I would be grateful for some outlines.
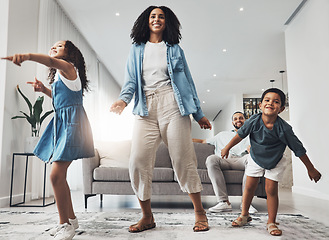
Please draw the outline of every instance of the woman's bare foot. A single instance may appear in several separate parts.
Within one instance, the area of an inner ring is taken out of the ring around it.
[[[129,228],[129,232],[134,233],[141,232],[150,229],[155,228],[156,225],[154,221],[153,215],[149,215],[151,216],[143,216],[137,223],[130,226]]]
[[[195,224],[193,228],[194,232],[207,231],[209,230],[208,220],[206,214],[207,213],[203,210],[201,211],[199,211],[195,212]]]

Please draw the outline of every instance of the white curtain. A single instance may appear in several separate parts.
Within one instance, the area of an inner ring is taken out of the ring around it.
[[[92,127],[94,139],[99,139],[104,133],[101,127],[103,123],[108,126],[110,123],[102,121],[101,125],[99,122],[104,112],[108,111],[111,103],[118,97],[120,88],[111,75],[99,61],[96,54],[68,17],[55,0],[40,0],[39,22],[38,43],[38,52],[47,54],[51,46],[56,42],[60,40],[70,40],[80,49],[85,59],[87,71],[87,77],[90,82],[90,87],[91,91],[85,93],[84,101],[84,105]],[[32,199],[36,199],[42,197],[43,191],[43,174],[44,164],[40,161],[33,161],[32,172]],[[67,177],[71,190],[82,189],[82,176],[81,161],[74,161],[69,168]],[[37,78],[47,84],[48,69],[41,65],[37,65]],[[53,196],[51,185],[49,179],[49,175],[51,166],[47,165],[47,178],[46,196]],[[52,109],[51,99],[45,98],[44,107],[44,112]],[[42,124],[41,135],[51,118],[50,117]],[[102,86],[99,93],[100,85]],[[100,71],[102,75],[100,78]]]
[[[117,84],[113,80],[113,78],[104,65],[99,61],[99,76],[102,81],[99,82],[99,87],[98,91],[99,103],[97,107],[99,111],[99,119],[97,120],[97,124],[93,130],[97,133],[95,136],[95,140],[108,141],[119,141],[131,139],[132,135],[132,131],[134,118],[132,112],[132,108],[133,104],[129,104],[120,116],[109,111],[110,105],[115,101],[116,101],[119,95],[120,89]]]

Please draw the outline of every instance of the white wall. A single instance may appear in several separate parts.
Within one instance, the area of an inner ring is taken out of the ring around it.
[[[328,135],[329,133],[327,125],[327,121],[329,117],[327,103],[327,99],[329,87],[329,29],[329,0],[317,0],[315,1],[308,1],[286,30],[286,45],[288,84],[290,105],[290,115],[291,123],[297,136],[299,137],[308,151],[307,153],[313,163],[323,176],[320,182],[315,184],[309,180],[306,169],[298,158],[293,157],[293,170],[294,182],[293,191],[299,193],[321,198],[329,199],[329,186]]]
[[[214,128],[214,134],[216,135],[218,132],[223,131],[234,129],[232,125],[232,114],[237,111],[239,111],[243,112],[243,94],[235,94],[228,100],[221,112],[215,120],[213,124]]]
[[[5,70],[1,72],[1,85],[5,87],[0,90],[5,89],[4,95],[1,94],[1,103],[4,107],[0,109],[2,117],[1,122],[2,134],[0,135],[1,139],[1,167],[0,180],[1,184],[0,195],[0,207],[8,202],[8,198],[10,190],[11,160],[13,152],[22,152],[24,140],[30,133],[29,125],[24,119],[10,120],[14,115],[20,115],[19,110],[28,111],[28,108],[24,100],[18,94],[16,90],[16,85],[19,84],[23,92],[30,98],[34,99],[35,95],[31,87],[26,86],[26,81],[33,79],[36,73],[36,66],[30,63],[26,63],[19,67],[13,64],[1,62],[1,68]],[[8,20],[3,20],[5,30],[8,26],[8,32],[2,32],[1,38],[5,38],[8,40],[1,43],[2,47],[7,48],[7,50],[3,49],[1,53],[10,55],[19,52],[37,51],[37,46],[38,12],[39,0],[22,1],[18,0],[3,1],[0,5],[9,3],[9,9],[1,6],[1,12],[6,16]],[[17,176],[15,184],[15,188],[18,192],[22,192],[23,180],[20,173],[23,168],[23,162],[18,161],[15,167]]]
[[[192,138],[201,139],[206,139],[214,136],[214,129],[212,128],[211,130],[207,129],[201,129],[199,124],[193,119],[190,121],[192,122],[191,129],[192,133],[191,131]],[[210,122],[213,126],[213,122],[210,121]]]
[[[0,1],[0,43],[1,41],[0,48],[0,56],[6,56],[7,54],[7,46],[8,24],[9,4],[9,0],[2,0],[4,1]],[[4,126],[3,128],[4,114],[5,95],[6,79],[6,61],[0,61],[0,158],[2,155],[2,140],[3,132]],[[0,177],[1,175],[2,167],[1,160],[0,163]]]
[[[218,133],[222,131],[225,131],[234,129],[232,125],[232,114],[237,111],[239,111],[243,112],[243,94],[241,93],[236,93],[238,94],[234,94],[230,97],[229,97],[224,105],[224,107],[216,118],[215,121],[211,121],[214,119],[207,119],[211,122],[212,126],[212,130],[206,130],[200,129],[200,128],[197,122],[193,120],[192,123],[192,137],[195,138],[204,139],[212,137]]]

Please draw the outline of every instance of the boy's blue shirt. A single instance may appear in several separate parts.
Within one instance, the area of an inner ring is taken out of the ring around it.
[[[253,160],[260,166],[266,169],[273,169],[282,158],[287,145],[295,153],[296,157],[300,157],[306,153],[306,150],[303,146],[301,142],[294,133],[291,126],[288,123],[278,116],[275,122],[272,130],[266,128],[262,119],[262,113],[251,116],[237,132],[240,137],[244,138],[249,135],[251,146],[250,154]]]
[[[187,64],[184,53],[178,44],[171,45],[167,43],[167,58],[168,72],[171,80],[171,84],[174,92],[175,98],[182,116],[193,114],[194,120],[199,121],[204,115],[201,109],[200,104],[192,77]],[[134,114],[142,116],[148,116],[148,110],[146,104],[146,99],[142,83],[142,71],[143,59],[145,44],[132,44],[126,65],[125,78],[125,82],[122,88],[119,98],[129,104],[135,93],[135,102],[133,110]]]

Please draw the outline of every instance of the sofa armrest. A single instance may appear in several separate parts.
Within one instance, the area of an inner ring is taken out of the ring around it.
[[[95,149],[95,156],[91,158],[83,158],[82,161],[83,180],[83,184],[84,194],[92,194],[92,183],[94,179],[93,178],[93,173],[94,169],[100,165],[100,158],[97,149]]]

